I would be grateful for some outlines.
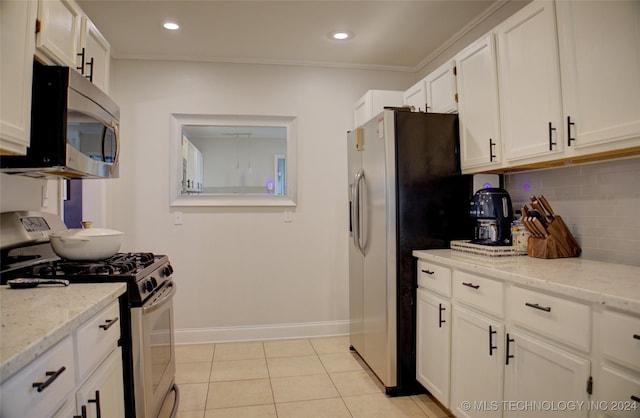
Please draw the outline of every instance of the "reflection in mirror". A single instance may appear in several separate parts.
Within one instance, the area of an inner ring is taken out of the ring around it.
[[[295,206],[295,117],[243,116],[189,115],[173,114],[172,119],[172,140],[171,159],[172,163],[171,206]]]
[[[246,194],[251,195],[267,195],[271,194],[282,195],[286,194],[286,185],[284,177],[286,164],[286,128],[266,126],[222,126],[200,125],[183,125],[183,170],[182,193]]]

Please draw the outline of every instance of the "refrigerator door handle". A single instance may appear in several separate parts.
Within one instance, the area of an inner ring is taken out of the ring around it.
[[[361,191],[361,185],[364,178],[364,173],[362,169],[356,173],[354,181],[353,192],[353,233],[354,243],[356,247],[363,256],[365,251],[361,242],[361,220],[360,213]]]

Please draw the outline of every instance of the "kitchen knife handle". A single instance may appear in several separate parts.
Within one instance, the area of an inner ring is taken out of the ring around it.
[[[497,332],[495,329],[494,331],[491,325],[489,327],[489,355],[492,356],[493,354],[493,350],[498,348],[498,347],[493,345],[493,335],[498,333]]]
[[[479,289],[480,285],[475,285],[472,283],[463,282],[462,285],[475,289]]]
[[[514,339],[510,338],[509,334],[507,332],[506,339],[506,365],[509,365],[509,360],[512,358],[514,358],[514,355],[510,354],[510,350],[509,352],[511,342],[514,342]]]
[[[538,201],[549,215],[550,217],[554,217],[555,215],[551,206],[548,201],[543,195],[539,195],[538,197]]]
[[[446,321],[442,319],[442,312],[447,309],[441,305],[443,304],[439,304],[439,328],[442,328],[442,324],[446,322]]]
[[[543,311],[547,312],[551,312],[551,307],[543,307],[536,303],[535,304],[527,302],[526,301],[525,306],[529,307]]]
[[[571,117],[569,116],[567,116],[567,135],[568,141],[567,139],[567,144],[570,148],[571,144],[571,142],[576,140],[576,138],[572,138],[571,135],[571,126],[575,126],[575,122],[571,122]]]

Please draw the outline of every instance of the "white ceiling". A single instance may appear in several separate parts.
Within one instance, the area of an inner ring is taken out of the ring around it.
[[[189,60],[225,62],[272,63],[417,71],[438,53],[442,48],[452,42],[506,0],[500,0],[328,1],[292,0],[288,1],[146,0],[78,0],[80,6],[110,42],[113,58]],[[355,33],[355,38],[342,43],[330,40],[327,35],[334,30],[345,30]],[[182,25],[178,31],[166,31],[161,25],[169,19]]]

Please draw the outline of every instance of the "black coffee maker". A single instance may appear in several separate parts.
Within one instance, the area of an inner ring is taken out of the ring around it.
[[[511,225],[513,221],[513,211],[510,196],[506,190],[499,188],[485,188],[477,191],[474,195],[471,202],[470,216],[476,220],[473,243],[485,245],[502,246],[508,246],[512,245]]]

